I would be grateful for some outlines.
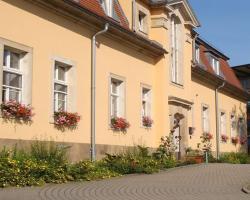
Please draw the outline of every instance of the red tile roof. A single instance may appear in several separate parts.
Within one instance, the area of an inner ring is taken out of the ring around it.
[[[123,12],[123,11],[118,1],[119,0],[114,0],[114,6],[116,14],[118,17],[119,21],[117,21],[107,16],[103,9],[101,4],[99,0],[70,0],[76,3],[82,7],[100,16],[116,22],[124,28],[129,29],[129,24],[127,19]]]
[[[242,90],[243,90],[243,88],[240,82],[236,76],[234,72],[231,68],[227,60],[226,60],[222,58],[218,58],[219,60],[220,65],[220,69],[226,81],[230,84]],[[200,44],[200,55],[201,63],[205,70],[214,75],[217,76],[212,67],[209,61],[209,59],[206,52],[209,50],[202,44]]]

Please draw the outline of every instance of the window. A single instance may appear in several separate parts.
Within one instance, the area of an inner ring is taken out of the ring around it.
[[[198,45],[196,43],[195,48],[195,60],[198,64],[200,61],[200,49]]]
[[[146,14],[141,11],[139,11],[138,19],[138,23],[139,31],[146,33],[147,31],[147,19]]]
[[[226,124],[226,116],[225,112],[220,112],[220,135],[227,135]]]
[[[211,64],[213,69],[216,74],[220,76],[220,67],[219,60],[212,56],[211,59]]]
[[[9,49],[5,46],[3,54],[3,75],[2,96],[2,101],[8,101],[13,100],[18,102],[22,102],[22,97],[23,79],[22,68],[20,64],[22,57],[21,53],[17,52],[14,50]]]
[[[143,87],[142,88],[142,117],[151,117],[151,90],[147,88]]]
[[[236,116],[233,114],[231,114],[230,119],[230,127],[231,137],[236,137],[237,131],[237,125]]]
[[[69,67],[64,64],[57,62],[55,62],[54,73],[54,111],[67,111],[67,104],[68,88],[67,77],[68,69]]]
[[[250,79],[244,79],[242,80],[241,81],[242,85],[245,90],[249,90],[250,88]]]
[[[209,110],[208,106],[202,106],[202,125],[203,133],[208,133],[210,132],[209,121]]]
[[[111,78],[110,85],[110,116],[111,118],[116,117],[124,117],[124,82],[120,80],[115,78]]]
[[[181,62],[180,55],[180,43],[181,38],[179,37],[180,35],[180,22],[175,18],[177,17],[172,17],[171,20],[171,76],[172,82],[179,84],[183,84],[181,83],[181,79],[180,60]]]

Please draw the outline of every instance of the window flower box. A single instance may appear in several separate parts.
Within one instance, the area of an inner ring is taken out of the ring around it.
[[[127,130],[130,126],[129,122],[125,119],[120,117],[113,117],[111,120],[111,128],[115,131],[117,131],[126,132]]]
[[[203,136],[202,134],[201,138],[204,142],[209,141],[213,139],[213,135],[210,133],[205,133],[207,132],[203,133]]]
[[[143,116],[142,121],[143,126],[147,128],[151,128],[153,123],[153,119],[152,121],[151,117],[145,116]]]
[[[221,136],[221,140],[223,143],[227,143],[227,142],[229,138],[227,135],[223,134]]]
[[[80,115],[79,117],[78,113],[72,113],[63,111],[59,111],[54,113],[54,123],[57,128],[62,129],[68,128],[73,129],[77,127],[78,123],[80,120]]]
[[[247,142],[247,137],[246,136],[242,136],[241,138],[240,136],[239,142],[241,145],[245,145]]]
[[[232,137],[231,140],[234,145],[237,145],[239,142],[239,138],[237,137]]]
[[[0,109],[1,107],[1,115],[3,119],[8,120],[14,120],[16,121],[25,123],[32,122],[32,118],[34,115],[32,111],[33,109],[31,106],[22,104],[15,101],[7,101],[9,102],[4,102],[2,103]]]

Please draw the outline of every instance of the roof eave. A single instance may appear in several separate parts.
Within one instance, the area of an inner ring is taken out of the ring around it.
[[[129,44],[130,47],[135,49],[141,53],[146,55],[155,59],[160,57],[167,53],[167,52],[162,46],[155,42],[137,34],[129,29],[123,27],[113,20],[107,17],[102,17],[91,11],[70,0],[26,0],[36,4],[43,7],[51,8],[55,13],[64,15],[67,17],[71,17],[74,21],[78,20],[78,24],[79,23],[87,24],[93,29],[97,30],[102,29],[105,23],[109,23],[110,27],[107,35],[109,35],[113,38],[115,38],[123,41],[124,43]]]
[[[194,65],[192,68],[192,76],[197,78],[201,81],[210,85],[216,87],[220,86],[223,82],[225,82],[225,86],[220,90],[226,92],[236,98],[240,99],[244,101],[248,101],[250,99],[250,95],[245,91],[233,85],[224,79],[214,75],[198,66],[199,65]]]

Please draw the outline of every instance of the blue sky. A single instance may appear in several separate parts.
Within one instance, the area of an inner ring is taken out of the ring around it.
[[[250,63],[250,10],[249,12],[250,4],[250,0],[236,0],[238,1],[230,0],[189,0],[202,26],[196,30],[200,33],[201,37],[212,44],[220,50],[230,58],[230,62],[231,66],[243,64]]]

